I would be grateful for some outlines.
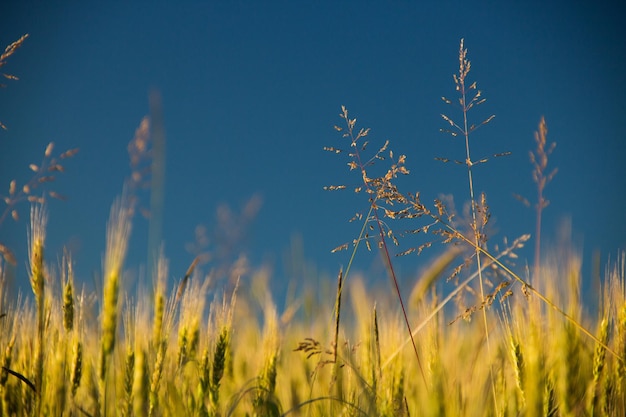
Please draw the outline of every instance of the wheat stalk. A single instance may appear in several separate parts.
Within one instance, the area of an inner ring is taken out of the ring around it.
[[[44,352],[45,346],[46,309],[45,300],[46,281],[44,262],[44,248],[46,233],[47,213],[43,204],[33,204],[31,211],[31,220],[29,249],[30,269],[30,279],[31,287],[35,297],[37,312],[37,341],[35,355],[33,383],[39,393],[44,392],[43,382],[45,354]],[[41,397],[37,395],[35,407],[38,413],[41,409]]]
[[[124,197],[117,199],[111,209],[107,231],[107,241],[104,264],[104,278],[101,320],[101,344],[98,374],[99,380],[101,415],[106,417],[107,393],[107,375],[109,362],[114,350],[116,342],[119,310],[118,299],[122,276],[122,270],[131,230],[131,221],[130,212]]]

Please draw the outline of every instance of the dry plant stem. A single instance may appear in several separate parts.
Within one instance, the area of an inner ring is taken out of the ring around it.
[[[428,386],[425,375],[417,349],[415,341],[404,303],[401,293],[396,275],[390,256],[381,222],[379,218],[377,210],[373,210],[379,230],[380,237],[383,247],[383,253],[388,266],[390,275],[392,279],[401,308],[408,333],[409,333],[413,349],[418,362],[422,378],[427,390]]]
[[[463,127],[460,131],[464,137],[465,143],[466,158],[465,163],[467,167],[469,191],[470,195],[472,222],[471,227],[474,235],[473,244],[475,251],[481,299],[481,303],[485,301],[484,283],[483,281],[481,259],[481,239],[479,235],[479,230],[476,213],[477,209],[477,205],[474,192],[473,175],[472,170],[474,163],[471,158],[469,141],[470,129],[468,125],[468,111],[475,105],[482,103],[485,99],[477,100],[480,95],[480,91],[468,102],[467,100],[466,77],[470,70],[471,64],[467,57],[467,49],[464,49],[464,42],[461,38],[459,54],[459,75],[454,77],[456,84],[461,96],[460,101],[463,117]],[[483,321],[488,352],[491,352],[491,346],[489,334],[486,309],[482,309]],[[491,367],[490,371],[492,376],[491,381],[494,401],[497,409],[497,402],[493,374],[493,370]],[[476,84],[469,86],[470,90],[476,89]],[[486,124],[490,118],[481,124]],[[476,130],[472,126],[471,131]]]
[[[467,114],[468,109],[466,105],[466,94],[464,80],[465,77],[459,77],[460,79],[462,99],[464,126],[464,131],[466,155],[466,159],[471,206],[472,222],[472,228],[474,232],[474,242],[477,266],[481,296],[481,303],[484,298],[484,289],[480,251],[479,248],[481,245],[480,241],[476,216],[476,202],[474,193],[472,169],[473,164],[470,155],[469,136]],[[486,312],[483,308],[483,315],[486,334],[486,339],[488,348],[490,351],[489,335],[487,328],[487,323]],[[463,43],[461,43],[461,48],[463,47]]]
[[[370,211],[373,212],[374,218],[379,234],[383,255],[387,264],[390,277],[394,285],[395,289],[402,311],[404,320],[420,370],[422,378],[426,388],[428,386],[415,341],[413,336],[411,327],[406,310],[397,279],[387,244],[382,222],[378,214],[376,198],[372,197],[370,205]],[[368,179],[365,165],[361,159],[357,144],[357,140],[367,135],[368,130],[361,130],[355,137],[353,129],[357,119],[349,119],[347,111],[342,105],[342,112],[341,117],[345,119],[348,127],[348,134],[353,148],[353,154],[356,160],[356,163],[362,175],[364,186],[368,191],[369,194],[375,196],[376,192],[371,187],[370,180]],[[369,216],[365,220],[366,223],[370,218]]]

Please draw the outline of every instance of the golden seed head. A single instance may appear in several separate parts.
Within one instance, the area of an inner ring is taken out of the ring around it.
[[[54,147],[54,143],[52,142],[51,142],[47,145],[44,156],[47,158],[51,156]]]

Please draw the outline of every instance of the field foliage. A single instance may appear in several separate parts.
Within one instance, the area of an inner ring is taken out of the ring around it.
[[[236,273],[222,291],[209,290],[217,272],[204,272],[202,255],[192,261],[184,277],[171,288],[166,254],[160,253],[148,279],[129,291],[125,263],[133,223],[141,210],[138,191],[143,183],[155,187],[153,139],[159,120],[143,119],[129,147],[132,172],[110,211],[100,290],[92,294],[83,289],[74,273],[72,255],[67,251],[59,263],[45,252],[48,219],[52,218],[46,200],[60,197],[50,187],[77,149],[56,154],[53,143],[47,147],[41,164],[31,166],[33,178],[22,186],[11,180],[0,222],[20,219],[20,206],[30,204],[28,274],[33,294],[17,295],[4,291],[9,272],[18,261],[9,247],[0,244],[0,416],[340,416],[626,416],[626,256],[623,252],[605,268],[597,311],[589,313],[582,302],[581,255],[570,247],[542,248],[540,239],[542,213],[549,204],[544,191],[556,173],[548,164],[554,145],[549,142],[546,120],[540,119],[530,158],[538,195],[534,204],[520,198],[535,210],[536,230],[499,246],[489,243],[489,209],[486,195],[475,192],[473,168],[489,159],[474,160],[471,153],[472,138],[494,118],[472,121],[473,108],[485,103],[480,89],[469,78],[471,64],[462,40],[453,98],[443,98],[451,112],[442,116],[442,133],[452,135],[451,146],[464,146],[465,161],[442,160],[465,166],[469,200],[466,212],[458,213],[445,201],[422,202],[419,193],[403,192],[396,178],[410,174],[407,156],[391,151],[389,142],[369,144],[370,134],[342,107],[332,145],[324,148],[346,163],[358,186],[328,185],[327,190],[362,194],[364,205],[352,220],[362,225],[360,234],[333,250],[347,257],[347,268],[338,272],[336,282],[312,282],[280,312],[269,288],[269,271],[260,266],[241,277]],[[381,256],[394,291],[370,291],[361,276],[350,271],[357,250],[368,250]],[[409,292],[402,290],[393,267],[399,257],[419,254],[436,246],[440,252]],[[527,244],[535,245],[531,270],[515,267],[516,252]],[[0,60],[1,65],[24,43],[26,36],[8,47]]]

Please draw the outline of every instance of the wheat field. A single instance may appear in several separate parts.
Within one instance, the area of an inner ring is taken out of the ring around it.
[[[74,148],[56,155],[53,143],[46,148],[42,165],[32,165],[33,179],[22,186],[11,180],[0,223],[19,219],[20,206],[30,205],[28,273],[33,294],[9,294],[5,288],[8,266],[21,261],[0,241],[0,416],[515,416],[626,416],[626,253],[622,252],[606,267],[597,311],[589,312],[582,300],[581,254],[569,247],[547,248],[541,246],[542,211],[547,207],[546,188],[557,172],[548,162],[554,146],[548,139],[547,121],[540,119],[530,160],[539,198],[533,203],[536,229],[499,247],[489,243],[489,211],[487,195],[475,193],[472,167],[489,161],[472,159],[472,139],[479,128],[487,128],[493,116],[472,122],[473,108],[484,103],[481,91],[469,78],[471,63],[462,40],[458,52],[459,70],[453,77],[455,97],[442,99],[450,105],[450,114],[442,115],[442,132],[463,140],[465,161],[440,160],[444,163],[458,163],[466,168],[469,205],[467,216],[457,213],[444,201],[422,202],[419,194],[403,192],[396,179],[410,174],[408,156],[392,152],[390,142],[369,144],[370,129],[360,127],[342,106],[332,146],[324,148],[336,158],[343,158],[361,183],[352,190],[339,178],[337,184],[326,186],[329,192],[355,192],[364,196],[363,213],[352,220],[362,225],[360,234],[334,250],[347,255],[347,267],[337,273],[337,281],[312,284],[280,312],[269,290],[269,272],[261,267],[219,292],[209,291],[210,275],[203,272],[196,257],[180,282],[168,285],[168,258],[162,251],[150,276],[133,291],[127,290],[126,256],[138,205],[133,185],[142,181],[140,168],[134,169],[109,214],[100,291],[87,292],[74,274],[72,253],[66,252],[58,263],[45,252],[47,224],[54,216],[45,201],[59,196],[49,187],[78,150]],[[357,250],[369,250],[382,256],[394,292],[374,291],[350,267]],[[436,248],[442,251],[408,292],[402,290],[393,267],[399,257]],[[131,166],[138,167],[149,146],[150,119],[143,119],[129,147]],[[532,269],[515,267],[518,249],[534,243]],[[25,37],[6,48],[2,63],[24,42]]]

